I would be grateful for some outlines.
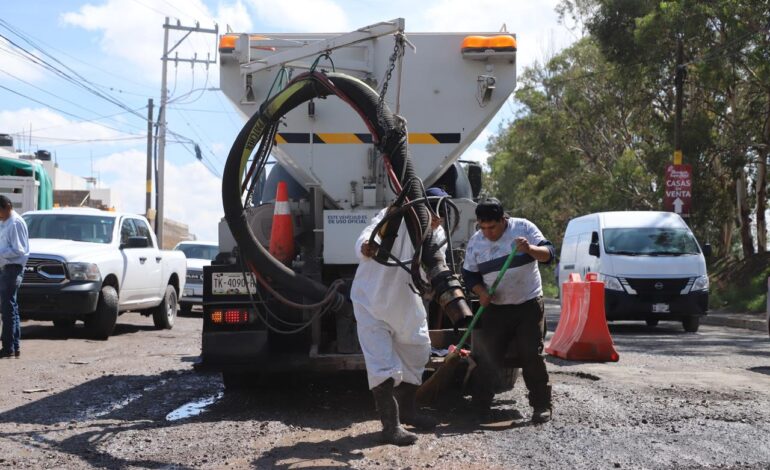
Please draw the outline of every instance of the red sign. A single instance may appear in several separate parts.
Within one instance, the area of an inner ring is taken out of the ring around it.
[[[692,174],[691,165],[685,164],[676,165],[672,164],[666,167],[664,209],[679,214],[683,217],[690,216],[692,195]]]

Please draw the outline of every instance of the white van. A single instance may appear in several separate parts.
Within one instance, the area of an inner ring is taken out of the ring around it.
[[[711,247],[707,243],[702,250],[689,228],[678,214],[667,212],[628,211],[596,213],[576,218],[569,222],[563,241],[559,263],[559,286],[567,281],[569,274],[578,273],[584,278],[587,272],[597,272],[605,285],[605,308],[607,320],[645,320],[649,326],[656,326],[660,320],[681,321],[686,332],[698,331],[701,316],[707,313],[709,283],[704,255],[710,255]]]

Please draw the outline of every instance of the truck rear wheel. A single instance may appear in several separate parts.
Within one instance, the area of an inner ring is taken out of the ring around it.
[[[101,290],[97,305],[96,311],[85,318],[85,325],[89,333],[93,338],[105,340],[113,333],[118,315],[118,294],[114,287],[110,286],[104,286]]]
[[[684,330],[687,332],[696,332],[699,330],[700,320],[700,316],[692,316],[684,318],[682,322]]]
[[[61,319],[57,320],[53,320],[53,323],[55,327],[59,329],[66,330],[70,329],[74,327],[76,321],[73,319]]]
[[[178,305],[178,301],[176,289],[172,285],[168,285],[165,292],[163,299],[159,306],[152,310],[153,320],[154,326],[158,329],[170,329],[173,327],[176,315]]]

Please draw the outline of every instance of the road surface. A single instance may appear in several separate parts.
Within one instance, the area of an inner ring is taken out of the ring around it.
[[[554,386],[555,413],[553,423],[477,427],[463,404],[433,414],[443,422],[435,432],[421,435],[418,445],[406,448],[380,445],[377,440],[378,425],[363,373],[318,378],[294,375],[275,379],[252,392],[223,393],[220,377],[195,373],[191,367],[199,352],[201,318],[179,318],[173,330],[154,330],[149,319],[130,313],[120,317],[115,336],[106,341],[87,340],[79,328],[64,334],[48,323],[24,322],[21,359],[0,359],[0,468],[459,468],[769,468],[770,459],[770,342],[764,333],[704,325],[698,334],[685,334],[677,323],[650,328],[642,324],[610,325],[621,361],[613,364],[570,363],[549,357],[548,366]],[[522,382],[513,391],[497,396],[497,407],[516,408],[529,417]],[[557,306],[548,305],[549,320],[557,318]]]

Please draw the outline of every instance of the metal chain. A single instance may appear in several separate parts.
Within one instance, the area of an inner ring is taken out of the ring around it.
[[[395,42],[393,51],[389,59],[388,69],[382,88],[377,106],[377,114],[379,118],[381,115],[381,111],[384,105],[384,101],[393,72],[395,69],[398,58],[404,54],[405,46],[405,35],[400,32],[395,34]]]

